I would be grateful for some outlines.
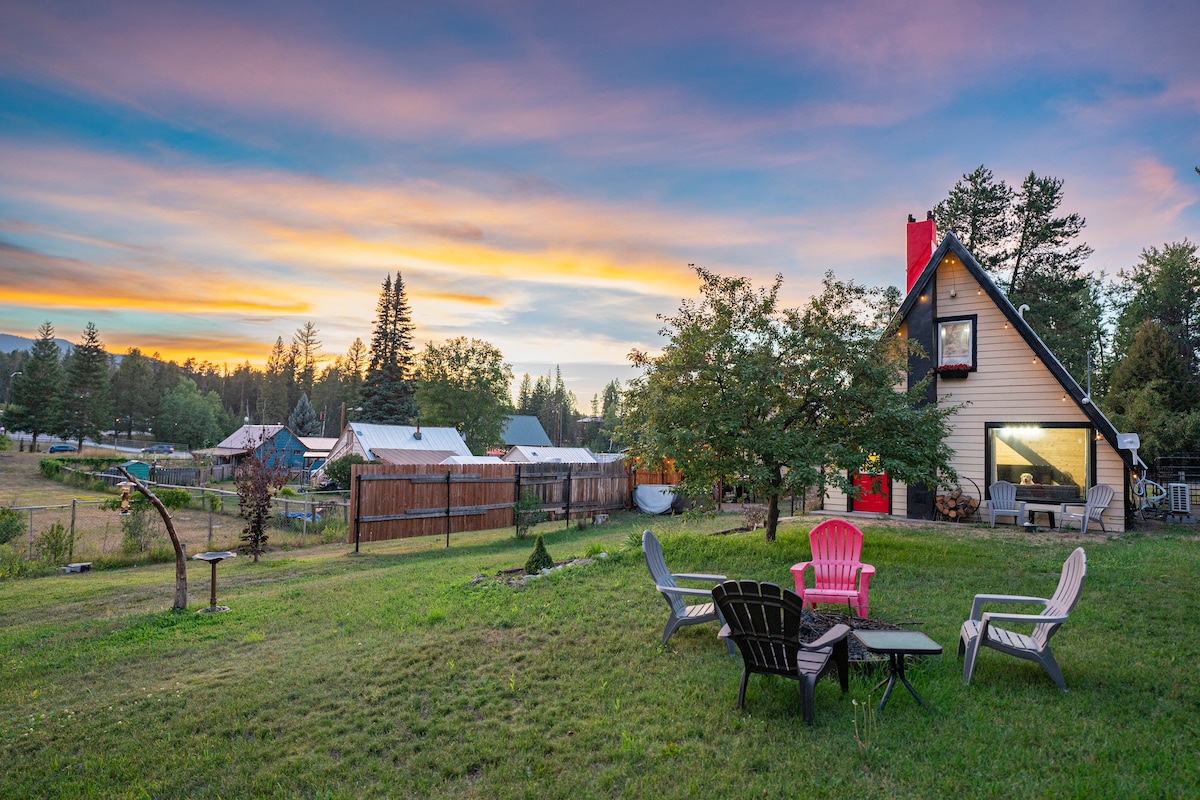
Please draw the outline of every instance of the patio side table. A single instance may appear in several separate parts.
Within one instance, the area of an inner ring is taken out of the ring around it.
[[[910,655],[940,655],[943,651],[942,647],[923,633],[914,631],[897,631],[855,630],[853,634],[867,651],[887,655],[889,659],[889,676],[886,680],[887,686],[879,707],[879,711],[883,710],[897,681],[902,682],[922,707],[929,708],[906,678],[905,671],[905,656]],[[874,688],[878,689],[882,682]]]

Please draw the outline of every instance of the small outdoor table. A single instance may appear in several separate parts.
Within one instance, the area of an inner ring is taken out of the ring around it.
[[[1061,504],[1053,504],[1026,502],[1025,506],[1028,517],[1026,527],[1036,527],[1035,515],[1041,513],[1046,514],[1050,528],[1055,528],[1055,514],[1061,510]]]
[[[886,680],[887,686],[879,706],[880,712],[884,709],[897,680],[902,682],[922,707],[928,709],[927,705],[918,694],[905,676],[905,655],[938,655],[943,652],[942,647],[923,633],[914,631],[854,630],[853,634],[868,652],[888,655],[889,661],[889,676]],[[876,689],[885,682],[881,681],[875,688]]]
[[[194,555],[193,559],[209,562],[211,566],[211,578],[210,607],[199,609],[197,613],[219,613],[229,611],[229,607],[217,605],[216,583],[217,565],[220,561],[238,556],[236,552],[230,551],[208,552]]]

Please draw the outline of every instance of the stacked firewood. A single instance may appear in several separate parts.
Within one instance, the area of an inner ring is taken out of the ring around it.
[[[980,505],[978,500],[956,487],[948,493],[938,496],[935,502],[935,509],[941,518],[956,522],[965,520],[973,515]]]

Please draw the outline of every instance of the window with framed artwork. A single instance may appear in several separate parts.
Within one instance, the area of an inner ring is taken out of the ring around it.
[[[976,367],[977,338],[976,333],[976,316],[971,316],[939,319],[937,325],[937,370],[943,373],[949,371],[973,371]]]

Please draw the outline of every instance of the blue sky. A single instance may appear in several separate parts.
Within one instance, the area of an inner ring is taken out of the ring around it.
[[[659,319],[698,291],[689,263],[765,281],[782,272],[786,302],[803,303],[826,270],[873,285],[902,283],[905,216],[932,208],[959,176],[982,163],[1014,185],[1031,170],[1066,180],[1065,210],[1086,216],[1091,269],[1111,274],[1136,262],[1141,249],[1200,234],[1200,107],[1199,4],[1194,2],[822,3],[235,3],[9,2],[0,29],[0,332],[31,336],[45,319],[72,341],[93,320],[107,345],[228,364],[264,362],[272,342],[312,320],[330,358],[368,335],[384,274],[402,271],[413,311],[418,346],[463,334],[494,342],[520,375],[558,364],[584,410],[608,379],[632,377],[627,352],[658,347]]]

